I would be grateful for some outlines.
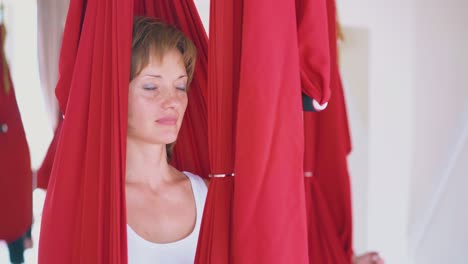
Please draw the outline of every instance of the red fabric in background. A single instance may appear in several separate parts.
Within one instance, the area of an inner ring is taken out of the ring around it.
[[[348,263],[350,263],[353,252],[352,233],[352,212],[351,199],[350,180],[347,165],[347,157],[349,153],[349,134],[347,134],[347,120],[342,88],[339,76],[335,76],[335,88],[327,110],[318,114],[317,121],[317,150],[314,175],[316,179],[327,205],[333,224],[340,242],[341,247],[348,258]]]
[[[306,178],[306,190],[308,203],[307,207],[309,223],[309,241],[310,263],[350,263],[353,254],[352,231],[352,214],[350,182],[347,165],[347,157],[351,149],[350,137],[342,86],[340,76],[337,56],[336,9],[334,0],[327,0],[327,5],[331,66],[330,79],[331,97],[327,108],[323,111],[314,113],[304,112],[305,136],[305,156],[304,161],[305,171],[313,173],[313,178]]]
[[[309,241],[309,263],[340,264],[350,263],[350,259],[345,253],[340,239],[337,235],[337,231],[333,222],[334,221],[329,212],[330,210],[319,185],[315,177],[305,178],[305,182],[307,213],[309,227],[308,231]]]
[[[6,125],[7,132],[0,132],[0,236],[0,240],[5,240],[9,242],[17,239],[24,234],[31,225],[32,221],[32,176],[30,155],[26,137],[15,95],[14,86],[12,82],[3,49],[5,30],[4,25],[0,25],[0,114],[0,125]]]
[[[302,89],[305,94],[314,99],[319,103],[323,104],[329,101],[331,96],[330,81],[330,63],[331,65],[329,38],[329,30],[327,18],[327,0],[296,0],[296,17],[297,21],[300,67]]]

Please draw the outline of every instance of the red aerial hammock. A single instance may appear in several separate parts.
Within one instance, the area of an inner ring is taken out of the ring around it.
[[[266,135],[273,133],[279,128],[279,122],[274,126],[265,121],[269,118],[274,122],[275,118],[284,122],[286,127],[295,121],[284,114],[299,109],[301,105],[284,98],[284,105],[274,105],[276,96],[291,96],[300,94],[300,89],[294,90],[299,84],[294,85],[294,73],[299,71],[294,61],[294,54],[299,51],[303,92],[322,104],[327,103],[330,96],[329,79],[329,52],[326,1],[297,1],[297,10],[293,10],[287,1],[272,6],[265,2],[233,1],[212,1],[210,19],[209,89],[216,91],[215,87],[225,88],[217,93],[217,100],[208,100],[208,108],[217,110],[207,112],[213,124],[222,124],[221,129],[211,130],[209,121],[210,143],[210,153],[219,158],[213,161],[211,154],[212,170],[215,175],[231,175],[234,171],[229,158],[232,154],[231,142],[237,142],[236,157],[236,175],[243,166],[250,178],[244,176],[213,178],[207,202],[197,258],[197,263],[223,263],[236,262],[274,263],[306,261],[308,252],[301,246],[306,245],[298,233],[283,238],[281,230],[300,230],[301,226],[290,221],[281,226],[281,217],[291,215],[300,221],[301,209],[290,205],[292,200],[300,204],[302,199],[293,194],[288,197],[281,187],[287,187],[289,183],[301,187],[301,182],[290,182],[286,175],[291,174],[292,179],[297,180],[298,174],[294,175],[295,161],[303,159],[295,156],[300,152],[300,141],[295,145],[289,147],[290,141],[301,137],[292,124],[289,131],[277,134],[262,142]],[[263,179],[276,184],[258,185],[263,195],[251,188],[251,184]],[[266,211],[260,208],[272,206],[277,200],[283,200],[284,207],[278,206],[280,210]],[[285,31],[275,31],[285,25],[289,30],[297,26],[299,36]],[[238,211],[239,218],[232,220],[230,207],[232,203]],[[279,152],[291,150],[292,155],[276,156],[275,149]],[[270,82],[279,76],[292,76],[276,83]],[[233,201],[231,194],[233,189],[236,193],[246,190]],[[275,20],[265,19],[276,12],[282,12]],[[289,43],[284,45],[273,43],[282,39],[290,39]],[[238,92],[245,94],[239,101],[244,107],[237,107]],[[239,88],[239,71],[243,73],[243,85]],[[235,236],[232,230],[246,230],[243,234]],[[269,172],[273,171],[272,175],[265,175],[265,171],[255,172],[260,167]],[[288,19],[297,19],[297,25],[287,24]],[[252,140],[255,129],[259,134],[258,141]],[[225,191],[215,191],[214,184],[218,184]],[[292,54],[291,60],[282,60],[282,56]],[[265,156],[270,158],[271,169],[265,162]],[[237,127],[238,134],[233,135],[228,132]],[[281,83],[281,89],[271,91]],[[232,125],[231,117],[239,122]],[[241,145],[239,138],[249,144]],[[239,66],[242,57],[244,68]],[[275,109],[269,113],[266,109]],[[241,218],[242,222],[233,222]],[[259,210],[252,210],[256,205]],[[293,41],[298,37],[299,43]],[[278,116],[270,114],[274,111]],[[282,162],[274,162],[276,158]],[[265,13],[257,12],[264,9]],[[243,37],[250,33],[249,38]],[[280,190],[273,195],[274,190]],[[244,153],[238,151],[243,148]],[[270,179],[278,177],[276,181]]]
[[[185,1],[180,1],[78,0],[71,0],[64,35],[59,68],[60,76],[56,90],[60,107],[65,116],[54,162],[43,215],[39,256],[40,263],[127,263],[125,201],[124,190],[125,154],[131,35],[134,12],[141,15],[157,16],[169,23],[176,24],[191,37],[199,51],[199,60],[192,87],[191,101],[174,155],[174,163],[179,169],[192,171],[205,177],[208,171],[207,155],[203,148],[206,141],[206,112],[203,99],[206,82],[206,40],[206,34],[193,4]],[[185,146],[183,155],[178,149]],[[191,135],[182,137],[187,132]],[[188,150],[194,151],[193,156]]]
[[[214,263],[229,263],[236,262],[232,254],[232,214],[234,182],[235,133],[236,129],[237,101],[239,86],[242,22],[242,1],[210,1],[210,39],[208,53],[208,85],[207,90],[208,142],[211,173],[211,180],[204,213],[199,239],[195,263],[205,264]]]
[[[124,192],[123,179],[125,168],[125,155],[127,112],[127,94],[128,90],[133,10],[133,1],[97,0],[91,1],[71,0],[64,34],[59,67],[60,77],[56,90],[60,107],[65,116],[57,148],[43,213],[39,251],[39,263],[126,263]]]
[[[330,102],[325,110],[317,113],[305,112],[304,116],[305,126],[305,167],[307,204],[309,227],[309,251],[310,263],[351,263],[353,251],[352,242],[352,219],[350,186],[346,160],[351,148],[349,131],[342,86],[339,72],[337,56],[337,26],[336,9],[334,0],[327,0],[327,4],[329,35],[331,66],[330,78],[331,96]]]
[[[6,33],[4,25],[0,23],[0,166],[1,170],[0,175],[0,240],[4,240],[11,242],[17,239],[23,235],[31,225],[32,221],[32,177],[30,155],[25,133],[17,103],[13,84],[11,80],[10,74],[3,48]]]

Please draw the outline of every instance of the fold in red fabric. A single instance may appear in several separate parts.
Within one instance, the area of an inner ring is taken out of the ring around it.
[[[343,247],[334,225],[333,224],[333,219],[329,213],[330,210],[319,185],[315,177],[305,178],[305,183],[307,211],[307,217],[309,225],[308,233],[309,239],[309,263],[340,264],[350,263],[350,259],[344,252]]]
[[[133,12],[133,2],[126,0],[71,0],[64,35],[59,67],[60,77],[56,91],[62,111],[65,115],[55,157],[43,212],[39,250],[39,263],[126,263],[126,228],[124,177],[125,165],[127,118],[127,109]]]
[[[334,81],[334,90],[328,109],[322,113],[317,113],[317,136],[316,157],[314,175],[322,193],[332,220],[329,224],[333,225],[343,251],[348,258],[346,263],[350,263],[353,252],[352,233],[352,213],[350,181],[347,164],[347,157],[349,153],[350,140],[347,131],[347,120],[342,88],[339,76],[335,76]]]
[[[308,263],[306,212],[303,171],[304,134],[302,112],[300,70],[295,2],[284,0],[272,2],[268,0],[245,0],[243,5],[241,69],[237,116],[234,202],[233,207],[233,249],[234,263]]]
[[[0,240],[5,240],[9,242],[14,241],[24,234],[31,225],[32,221],[32,177],[30,155],[25,133],[15,95],[14,87],[10,75],[3,48],[5,33],[5,27],[0,24],[0,133],[0,229]]]
[[[330,99],[331,94],[330,83],[330,73],[331,61],[329,39],[328,40],[329,33],[327,7],[327,0],[296,0],[297,24],[299,51],[302,90],[305,94],[314,99],[321,104],[327,103]]]
[[[208,53],[208,85],[207,89],[208,141],[211,174],[231,175],[234,171],[235,132],[237,109],[237,96],[239,88],[240,61],[241,49],[242,1],[210,1],[210,39]],[[213,177],[210,183],[199,239],[195,263],[205,264],[214,263],[233,263],[231,248],[232,242],[232,214],[234,183],[235,179],[229,175],[222,178]]]

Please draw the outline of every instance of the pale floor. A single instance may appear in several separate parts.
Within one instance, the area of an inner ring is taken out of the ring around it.
[[[25,264],[37,264],[38,243],[40,228],[42,212],[43,205],[45,197],[45,191],[40,189],[36,189],[33,194],[33,207],[34,221],[32,231],[32,236],[34,243],[33,248],[26,250],[24,254],[25,260]],[[0,241],[0,264],[9,264],[9,255],[7,246],[4,241]]]

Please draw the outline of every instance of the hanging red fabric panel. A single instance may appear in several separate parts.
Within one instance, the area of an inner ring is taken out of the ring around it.
[[[242,1],[210,1],[210,33],[207,104],[208,112],[208,141],[211,172],[212,177],[206,203],[200,234],[195,263],[205,264],[212,263],[230,263],[234,261],[231,254],[232,234],[232,210],[234,183],[234,150],[237,107],[237,97],[239,86],[240,63],[241,49]]]
[[[331,215],[331,219],[343,250],[348,257],[349,263],[353,254],[352,239],[352,214],[351,199],[350,180],[347,165],[347,157],[349,153],[349,134],[347,134],[347,119],[345,109],[342,86],[339,77],[335,75],[334,86],[334,93],[326,111],[318,113],[317,145],[316,164],[314,174],[322,192],[328,208]]]
[[[126,263],[125,201],[123,179],[125,168],[125,157],[127,118],[127,110],[133,10],[133,2],[128,0],[71,0],[66,24],[60,62],[60,78],[56,91],[62,111],[65,115],[44,207],[41,231],[39,255],[39,263]]]
[[[321,104],[327,103],[330,99],[331,94],[330,83],[330,66],[331,62],[328,37],[329,33],[327,23],[327,0],[296,0],[296,13],[298,37],[301,80],[302,89],[305,94],[314,99]]]
[[[319,113],[304,112],[305,130],[305,155],[304,162],[309,228],[309,249],[310,263],[350,263],[353,252],[352,239],[352,215],[350,185],[347,164],[347,156],[351,149],[349,131],[337,57],[336,9],[334,0],[327,0],[328,25],[331,66],[330,79],[331,97],[327,109]]]
[[[235,182],[233,216],[233,253],[235,263],[308,263],[306,213],[303,172],[303,153],[304,149],[299,58],[296,25],[296,11],[294,2],[285,0],[272,2],[268,0],[246,0],[243,4],[243,19],[241,65],[236,138]]]
[[[15,93],[5,55],[3,51],[3,46],[6,34],[4,25],[0,25],[0,133],[0,216],[0,240],[12,241],[17,239],[25,233],[32,223],[32,177],[30,155],[25,133],[15,95]]]

